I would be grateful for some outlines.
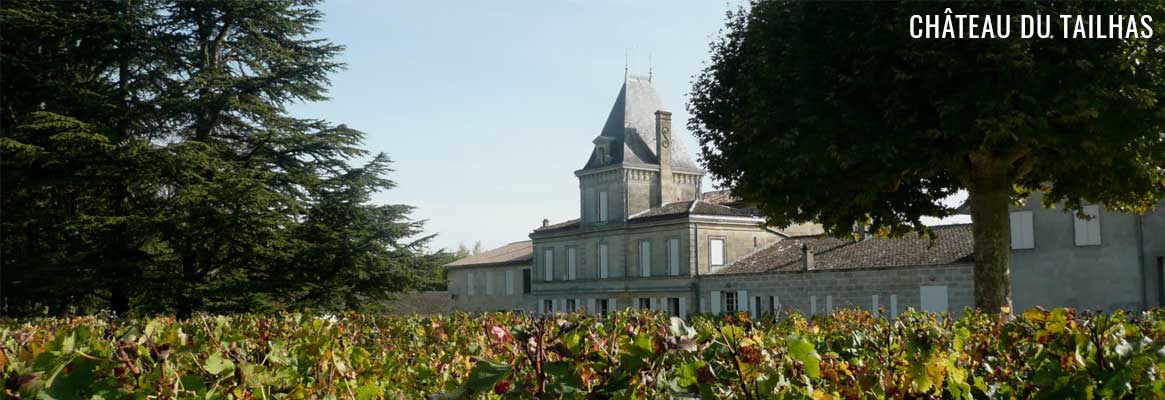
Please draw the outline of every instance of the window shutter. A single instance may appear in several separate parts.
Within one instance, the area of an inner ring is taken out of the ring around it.
[[[493,281],[492,277],[494,275],[492,271],[483,271],[485,286],[485,295],[493,295]]]
[[[616,300],[616,298],[608,298],[608,308],[609,312],[612,312],[618,310]]]
[[[506,270],[505,273],[505,293],[508,295],[514,295],[514,270]]]
[[[679,314],[680,318],[687,318],[688,313],[687,312],[687,298],[682,295],[679,299]]]
[[[589,298],[587,302],[587,311],[588,311],[593,314],[599,314],[599,311],[596,305],[598,301],[594,298]]]
[[[720,305],[721,299],[721,291],[712,291],[710,297],[710,312],[714,314],[718,314],[722,312]]]
[[[645,240],[640,242],[640,276],[645,277],[651,276],[651,243]]]
[[[669,239],[668,246],[669,273],[674,276],[679,275],[680,256],[679,243],[679,239]]]
[[[545,249],[543,258],[544,272],[544,281],[548,282],[553,280],[553,249]]]
[[[600,191],[598,194],[598,222],[608,222],[608,197],[606,191]]]
[[[1011,245],[1011,249],[1029,249],[1034,248],[1033,221],[1033,215],[1032,211],[1015,211],[1010,213],[1010,223]]]
[[[567,249],[568,267],[568,280],[575,280],[577,273],[577,253],[576,248],[571,247]]]
[[[1075,244],[1078,246],[1100,245],[1100,230],[1099,205],[1087,205],[1083,207],[1083,212],[1092,218],[1084,219],[1074,215]]]
[[[598,251],[599,273],[599,278],[608,278],[609,274],[608,265],[608,249],[607,244],[599,244]]]
[[[751,314],[751,302],[747,294],[747,290],[737,290],[737,310],[745,312]]]
[[[723,266],[725,263],[725,244],[723,239],[711,239],[710,242],[709,248],[710,266]]]

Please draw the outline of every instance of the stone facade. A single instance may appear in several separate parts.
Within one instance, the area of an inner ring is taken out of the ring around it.
[[[883,311],[890,315],[895,315],[910,308],[936,312],[949,312],[959,316],[964,308],[973,306],[973,263],[958,263],[954,264],[854,269],[756,273],[748,274],[724,274],[701,277],[698,283],[700,290],[700,312],[746,311],[759,314],[775,312],[795,311],[807,315],[821,314],[842,308]],[[729,309],[726,298],[731,294],[736,296],[737,306]],[[923,293],[940,295],[923,301]]]

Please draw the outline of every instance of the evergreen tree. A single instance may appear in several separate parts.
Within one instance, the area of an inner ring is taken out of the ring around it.
[[[343,66],[334,60],[342,48],[314,35],[322,16],[313,0],[126,2],[4,2],[2,6],[3,104],[0,137],[3,162],[2,276],[6,314],[28,313],[45,306],[52,311],[89,311],[99,308],[142,312],[251,311],[306,306],[352,309],[397,291],[429,286],[431,262],[421,251],[429,237],[418,238],[423,222],[410,220],[408,205],[371,205],[371,194],[391,188],[387,156],[375,155],[358,168],[351,164],[367,153],[359,147],[363,133],[328,121],[290,117],[285,107],[293,102],[326,100],[327,76]]]

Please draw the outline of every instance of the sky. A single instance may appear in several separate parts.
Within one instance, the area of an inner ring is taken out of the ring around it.
[[[583,167],[623,82],[625,66],[635,75],[651,75],[665,108],[674,113],[674,128],[696,160],[698,149],[697,141],[685,127],[687,95],[693,78],[708,61],[709,44],[723,25],[725,14],[738,1],[641,1],[619,0],[558,1],[389,1],[329,0],[321,5],[326,17],[318,36],[347,47],[340,59],[348,68],[331,76],[330,101],[293,105],[292,115],[342,123],[366,133],[365,149],[385,153],[394,161],[390,177],[398,186],[375,196],[373,202],[414,205],[413,218],[425,221],[425,234],[435,234],[429,249],[471,247],[479,240],[485,249],[524,239],[545,218],[554,223],[578,217],[578,182],[573,172]],[[709,177],[703,187],[713,187]]]

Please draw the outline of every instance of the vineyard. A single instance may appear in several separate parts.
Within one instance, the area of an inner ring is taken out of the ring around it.
[[[751,320],[748,316],[696,317],[687,322],[648,312],[620,312],[604,318],[578,314],[543,317],[517,314],[457,315],[442,317],[406,317],[352,314],[319,317],[308,314],[197,316],[187,320],[90,317],[0,321],[0,352],[5,398],[206,398],[300,399],[531,398],[648,399],[661,398],[847,398],[1165,398],[1165,310],[1136,314],[1086,315],[1062,308],[1051,311],[1033,309],[1011,318],[973,313],[956,320],[909,312],[892,321],[863,311],[842,311],[810,319],[794,314],[778,319]]]

